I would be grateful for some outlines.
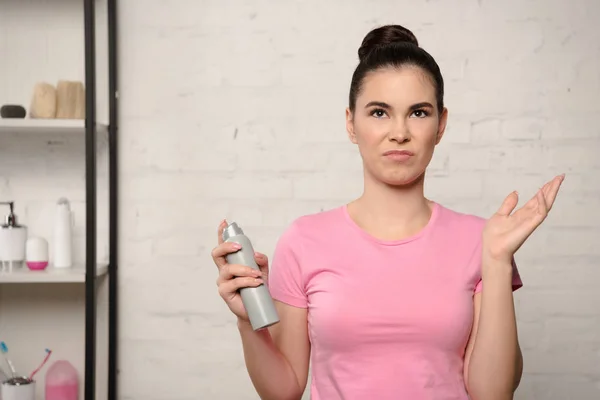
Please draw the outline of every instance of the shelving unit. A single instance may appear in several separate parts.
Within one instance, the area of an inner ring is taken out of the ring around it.
[[[82,7],[83,32],[83,57],[81,61],[83,65],[86,107],[84,120],[38,119],[0,119],[0,138],[9,137],[13,140],[20,140],[21,136],[37,138],[41,136],[45,140],[52,141],[56,136],[82,138],[82,155],[85,161],[85,243],[84,260],[68,269],[56,269],[51,266],[42,271],[30,271],[26,267],[8,272],[0,272],[0,285],[18,300],[13,304],[1,305],[0,313],[8,313],[11,317],[26,314],[20,319],[25,322],[34,297],[55,295],[66,310],[57,321],[51,319],[45,304],[37,310],[36,321],[26,322],[31,325],[22,332],[11,325],[5,326],[0,335],[23,336],[25,342],[30,341],[39,326],[49,328],[64,325],[64,315],[70,316],[83,303],[84,324],[83,328],[84,346],[80,352],[84,353],[83,390],[83,400],[96,400],[98,386],[106,387],[106,399],[117,400],[117,308],[118,232],[117,228],[118,208],[118,149],[117,30],[116,0],[84,0],[78,4],[75,0],[63,0],[52,3],[57,14],[71,7]],[[98,142],[106,138],[108,158],[108,262],[98,262],[97,180],[98,174]],[[96,8],[99,3],[105,3],[106,9],[106,50],[107,86],[103,87],[107,96],[106,106],[107,122],[99,121],[97,109],[97,45]],[[104,361],[97,355],[98,287],[107,282],[107,357]],[[65,349],[72,344],[60,342],[60,334],[51,331],[42,335]],[[106,364],[107,381],[97,384],[98,363]],[[27,7],[36,14],[37,10],[28,2],[13,2],[11,6],[13,11],[18,7]],[[38,20],[30,25],[39,36],[40,15],[35,15]],[[66,35],[63,39],[76,43],[76,38]],[[43,387],[37,387],[38,399],[43,392]],[[0,172],[0,199],[3,197]],[[6,69],[20,69],[17,65],[12,65]],[[35,66],[28,65],[29,71],[19,73],[31,72]],[[10,64],[10,55],[3,62]],[[0,15],[4,6],[0,0]],[[25,172],[19,170],[19,176],[25,176]],[[69,293],[67,288],[72,288],[74,294]],[[29,83],[33,83],[36,78],[32,77]]]
[[[31,119],[0,119],[0,134],[14,133],[21,134],[38,134],[51,135],[61,133],[83,135],[86,133],[85,120],[69,120],[47,119]],[[108,125],[104,124],[96,124],[96,132],[99,134],[106,134],[108,131]]]
[[[26,268],[22,268],[11,272],[4,272],[0,273],[0,284],[7,283],[84,283],[86,280],[86,266],[74,264],[71,268],[62,268],[56,269],[49,265],[45,270],[39,271],[32,271]],[[108,273],[108,264],[97,264],[96,269],[96,277],[102,277]]]

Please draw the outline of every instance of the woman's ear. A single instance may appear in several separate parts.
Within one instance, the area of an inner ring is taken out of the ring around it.
[[[356,136],[354,130],[354,120],[352,111],[348,108],[346,108],[346,128],[350,141],[355,144],[357,143]]]
[[[438,125],[438,131],[436,137],[436,146],[440,142],[445,132],[448,116],[448,109],[444,108],[440,116],[439,122]]]

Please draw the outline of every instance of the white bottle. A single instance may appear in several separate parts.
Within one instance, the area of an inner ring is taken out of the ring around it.
[[[60,198],[57,203],[53,241],[53,266],[56,268],[68,268],[72,266],[72,242],[73,222],[72,213],[69,202],[66,198]]]

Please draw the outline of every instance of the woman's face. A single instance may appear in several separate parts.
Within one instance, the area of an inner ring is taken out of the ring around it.
[[[361,91],[357,97],[354,113],[347,109],[347,130],[351,141],[358,145],[365,169],[369,177],[393,186],[410,184],[423,175],[433,155],[434,149],[442,138],[448,116],[445,108],[440,116],[436,106],[435,89],[432,82],[423,70],[416,67],[407,66],[399,69],[389,68],[378,70],[370,73],[364,78]]]

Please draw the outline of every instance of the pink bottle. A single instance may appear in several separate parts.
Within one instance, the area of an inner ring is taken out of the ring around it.
[[[78,382],[78,376],[77,371],[67,360],[57,360],[47,371],[45,378],[45,400],[78,400],[79,393]]]

